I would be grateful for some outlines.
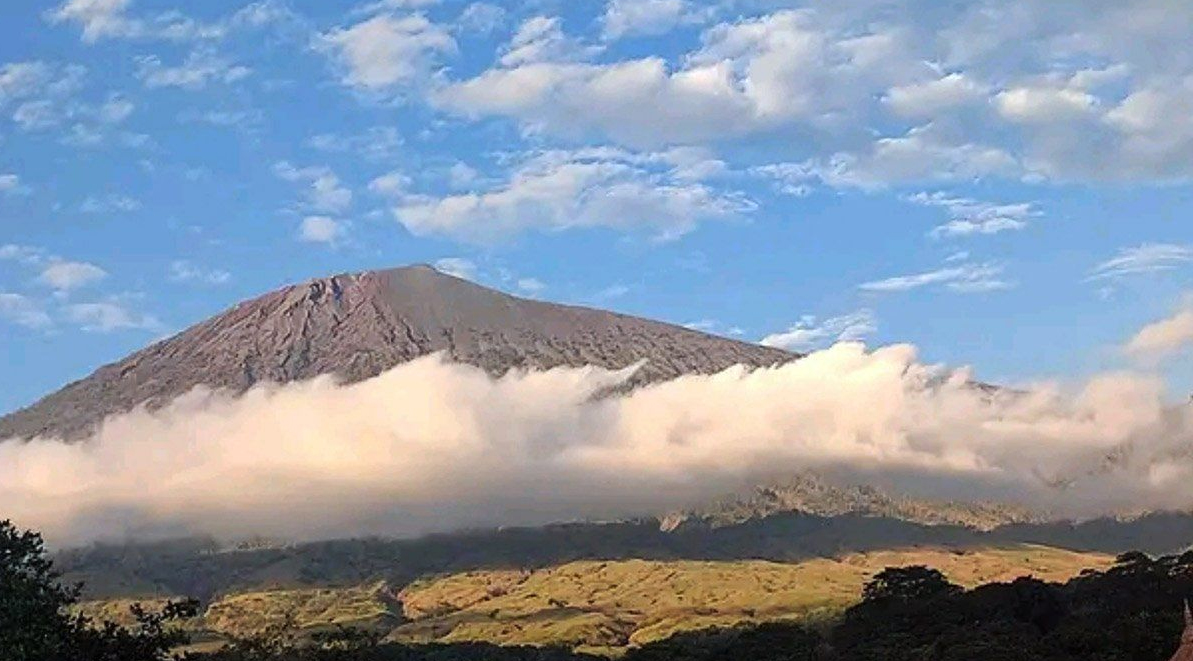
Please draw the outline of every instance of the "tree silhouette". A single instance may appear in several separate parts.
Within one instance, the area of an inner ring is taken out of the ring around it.
[[[7,661],[161,661],[178,657],[170,651],[188,640],[186,635],[168,626],[171,621],[195,615],[198,605],[192,601],[171,602],[158,612],[150,612],[137,605],[131,611],[137,625],[126,629],[110,622],[96,623],[79,614],[70,614],[70,608],[78,602],[81,587],[64,586],[46,553],[40,534],[20,530],[8,520],[0,521],[0,659]]]
[[[921,565],[902,567],[889,567],[880,572],[863,588],[863,602],[886,602],[907,603],[951,595],[961,592],[961,588],[949,582],[941,572]]]

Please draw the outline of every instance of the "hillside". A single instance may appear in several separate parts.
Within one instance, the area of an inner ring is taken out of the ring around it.
[[[672,325],[605,311],[519,298],[420,265],[317,279],[262,295],[105,367],[21,410],[0,418],[0,439],[54,436],[77,439],[106,417],[145,403],[153,409],[200,385],[239,393],[260,382],[288,382],[333,373],[346,382],[361,381],[419,356],[443,351],[450,359],[480,367],[495,375],[512,369],[594,365],[617,370],[645,360],[635,378],[637,383],[670,379],[683,374],[716,372],[736,364],[765,367],[797,357],[782,350],[727,339]]]
[[[1023,508],[1000,503],[923,500],[888,494],[870,485],[836,485],[825,480],[815,473],[806,472],[779,483],[757,486],[749,494],[728,496],[705,507],[669,513],[661,519],[661,528],[667,531],[696,526],[715,528],[731,526],[781,513],[797,512],[827,517],[851,514],[872,517],[882,517],[926,525],[943,525],[960,526],[986,531],[1002,526],[1023,523],[1037,523],[1045,520],[1041,515]]]
[[[341,588],[244,591],[218,597],[207,606],[201,618],[186,625],[202,639],[216,642],[220,637],[253,635],[290,623],[301,636],[340,624],[387,633],[389,640],[404,642],[485,642],[503,645],[558,645],[607,654],[687,632],[715,627],[778,621],[815,622],[830,619],[858,601],[864,584],[885,567],[925,564],[939,569],[954,582],[967,587],[1029,575],[1048,581],[1064,581],[1087,569],[1103,569],[1113,564],[1110,556],[1030,546],[1006,546],[963,551],[935,548],[893,550],[790,563],[750,560],[719,562],[675,561],[583,561],[531,570],[484,570],[427,577],[404,586],[370,583]],[[127,601],[85,603],[84,612],[117,620]]]
[[[791,564],[752,560],[725,562],[654,562],[635,560],[616,562],[579,562],[525,572],[494,571],[459,574],[413,584],[398,594],[406,617],[414,621],[397,628],[389,638],[396,641],[495,642],[506,645],[529,644],[562,644],[592,651],[604,651],[662,640],[680,632],[781,620],[826,621],[858,601],[864,583],[888,566],[925,565],[940,569],[951,581],[968,587],[1030,575],[1062,583],[1087,568],[1102,569],[1112,564],[1112,557],[1037,547],[1018,546],[958,551],[928,548],[861,553]]]
[[[209,600],[217,595],[269,587],[312,587],[353,585],[380,579],[399,586],[429,575],[491,569],[533,569],[584,560],[620,560],[624,559],[722,561],[756,559],[787,562],[912,546],[948,547],[960,550],[1020,544],[1030,544],[1110,555],[1138,549],[1150,553],[1180,552],[1188,548],[1193,535],[1193,515],[1186,513],[1154,513],[1129,521],[1110,518],[1087,521],[1008,525],[985,531],[957,526],[929,526],[882,517],[851,515],[824,517],[795,513],[784,513],[725,527],[682,527],[669,533],[661,530],[659,519],[610,523],[572,523],[533,528],[508,528],[436,535],[415,539],[367,539],[337,540],[237,550],[209,538],[150,543],[101,544],[58,552],[56,562],[68,581],[85,581],[89,598],[143,597],[185,594]]]

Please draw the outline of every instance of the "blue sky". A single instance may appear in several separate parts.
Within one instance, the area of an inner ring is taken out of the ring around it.
[[[774,0],[471,3],[452,0],[386,0],[371,3],[115,0],[72,0],[62,3],[6,2],[0,28],[0,364],[4,379],[0,410],[12,410],[141,346],[276,286],[330,273],[426,262],[517,294],[605,307],[806,351],[843,339],[916,343],[927,360],[972,365],[984,380],[1012,382],[1131,367],[1120,348],[1139,327],[1186,307],[1193,257],[1193,5],[1175,0],[1085,1],[791,3]],[[1165,365],[1177,392],[1193,388],[1186,360],[1176,353]]]

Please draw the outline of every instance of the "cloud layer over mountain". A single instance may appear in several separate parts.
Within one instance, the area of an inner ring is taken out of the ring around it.
[[[968,372],[922,364],[912,346],[896,345],[871,350],[846,342],[786,365],[749,372],[738,367],[710,376],[687,376],[613,397],[594,396],[629,375],[590,368],[514,373],[495,380],[478,369],[427,356],[364,382],[342,386],[327,378],[281,386],[258,387],[239,397],[197,390],[154,413],[140,411],[111,418],[93,438],[75,445],[51,439],[0,443],[0,499],[16,522],[44,529],[56,544],[99,538],[200,531],[229,536],[260,534],[298,538],[369,533],[406,535],[465,526],[538,523],[571,518],[654,512],[787,471],[814,468],[877,480],[926,496],[1010,498],[1075,516],[1109,509],[1186,506],[1193,495],[1193,418],[1188,407],[1169,407],[1159,380],[1142,374],[1104,374],[1071,388],[1038,383],[1028,391],[991,391],[973,386]]]

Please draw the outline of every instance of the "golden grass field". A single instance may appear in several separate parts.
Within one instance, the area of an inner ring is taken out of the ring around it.
[[[507,644],[565,644],[596,652],[663,639],[680,631],[774,620],[816,620],[830,618],[859,599],[863,585],[884,567],[923,564],[939,569],[953,581],[967,587],[1029,575],[1048,580],[1064,581],[1086,568],[1104,568],[1112,562],[1112,557],[1041,547],[1021,547],[967,551],[927,549],[865,553],[788,564],[762,561],[704,562],[654,562],[634,560],[614,562],[579,562],[533,571],[484,571],[463,573],[415,583],[398,594],[406,617],[411,620],[390,634],[393,640],[486,641]]]
[[[219,633],[240,636],[250,635],[272,627],[292,626],[301,631],[342,625],[373,629],[394,627],[401,620],[399,607],[384,581],[350,588],[329,588],[251,592],[229,596],[214,602],[206,610],[203,617],[205,628]]]
[[[1114,562],[1111,556],[1034,546],[965,550],[923,548],[862,553],[790,563],[749,560],[721,562],[689,561],[586,561],[533,570],[482,570],[421,579],[397,591],[381,582],[347,588],[261,590],[222,597],[209,604],[200,620],[187,627],[208,634],[245,636],[288,624],[301,633],[339,624],[385,632],[394,641],[482,641],[500,644],[560,645],[613,655],[629,647],[694,629],[778,620],[821,621],[833,617],[859,599],[863,585],[876,573],[889,566],[926,565],[940,570],[954,582],[968,587],[1030,575],[1047,580],[1064,581],[1087,568],[1102,569]],[[85,604],[87,613],[110,620],[128,609],[128,601]]]

